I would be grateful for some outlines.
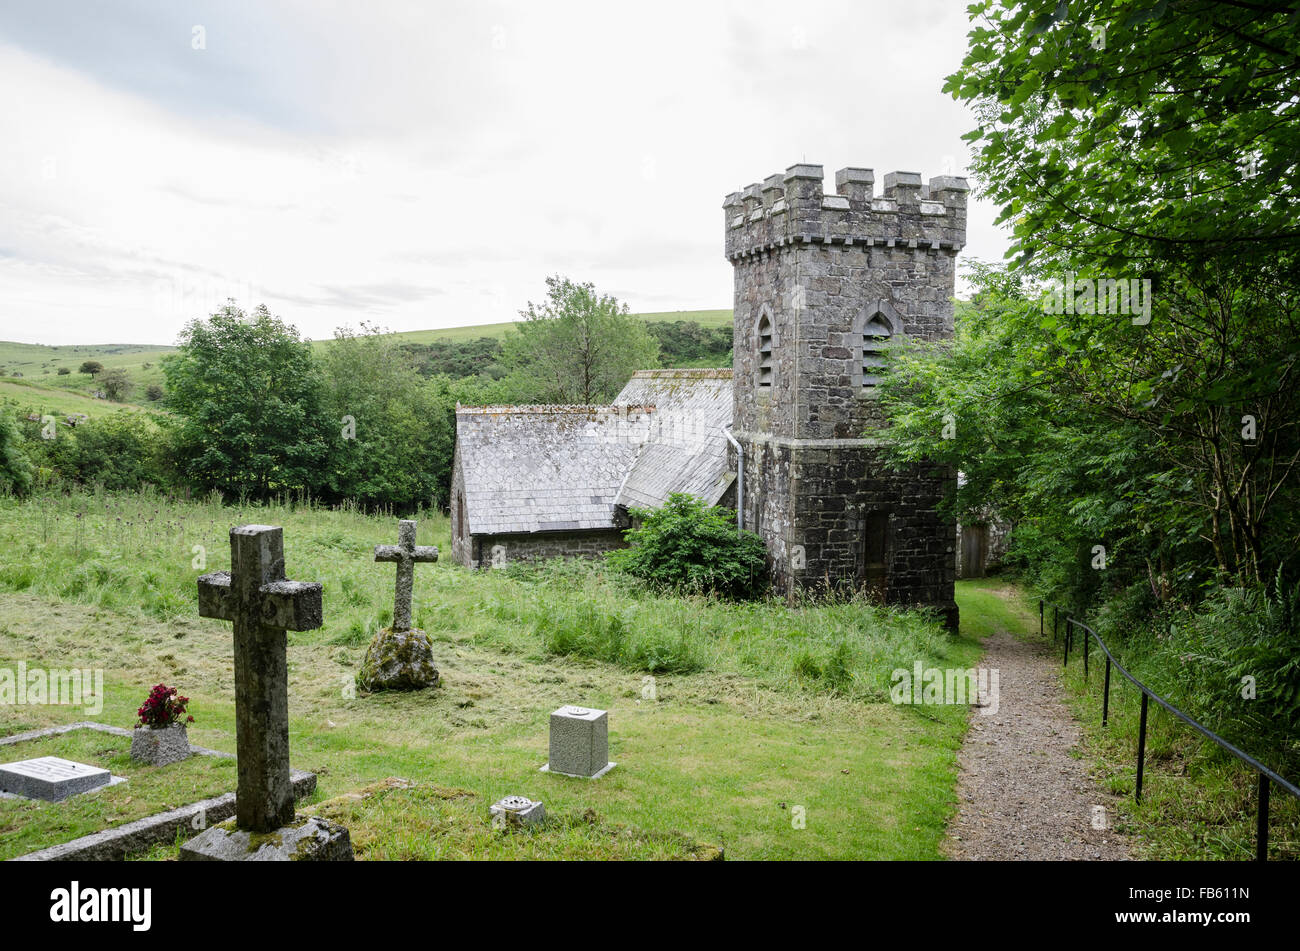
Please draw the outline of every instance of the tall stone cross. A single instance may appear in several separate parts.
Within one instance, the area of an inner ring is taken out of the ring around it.
[[[397,545],[385,545],[375,546],[375,561],[380,562],[395,562],[397,566],[393,622],[390,629],[394,632],[411,630],[411,616],[414,564],[418,562],[437,562],[439,552],[436,546],[416,546],[416,520],[399,520],[399,541]]]
[[[198,579],[199,616],[233,621],[238,784],[236,818],[238,829],[269,833],[294,821],[294,797],[290,777],[288,727],[287,630],[309,630],[323,626],[322,584],[285,581],[282,527],[247,524],[230,530],[231,570],[205,574]]]

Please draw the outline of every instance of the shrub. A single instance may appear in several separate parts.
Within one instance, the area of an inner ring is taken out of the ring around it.
[[[175,687],[169,688],[162,683],[153,687],[147,699],[137,712],[139,719],[137,727],[163,728],[179,722],[190,723],[194,722],[194,717],[186,715],[186,706],[190,699],[179,695]]]
[[[162,399],[164,395],[162,386],[155,384],[150,384],[146,389],[146,398],[150,401],[156,402]]]
[[[0,494],[25,495],[31,488],[33,476],[32,465],[23,447],[23,438],[17,425],[12,417],[5,413],[0,416]]]
[[[654,587],[690,593],[711,593],[734,599],[747,599],[760,595],[766,587],[765,548],[760,537],[754,533],[736,529],[732,512],[721,507],[706,507],[701,499],[682,493],[673,493],[662,508],[655,510],[634,510],[630,513],[640,524],[624,535],[631,547],[612,552],[606,557],[611,566],[641,579]]]
[[[1098,613],[1098,629],[1113,644],[1122,644],[1123,659],[1135,675],[1195,719],[1286,775],[1300,770],[1300,614],[1300,588],[1277,578],[1271,586],[1215,588],[1197,607],[1153,608],[1150,593],[1138,593],[1137,586],[1114,597]]]
[[[59,367],[57,370],[57,375],[61,376],[66,375],[70,375],[71,371],[69,367]]]
[[[99,380],[100,385],[108,399],[117,402],[124,402],[133,388],[133,384],[125,372],[117,367],[103,372]]]
[[[97,483],[110,490],[137,491],[147,483],[165,487],[171,480],[167,436],[154,421],[144,414],[123,411],[96,418],[79,426],[71,433],[51,442],[52,461],[63,476],[85,485]]]

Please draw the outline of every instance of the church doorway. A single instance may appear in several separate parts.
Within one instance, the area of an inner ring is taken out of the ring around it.
[[[869,596],[883,602],[887,593],[888,576],[887,565],[889,545],[889,513],[877,511],[866,514],[864,526],[864,586]]]

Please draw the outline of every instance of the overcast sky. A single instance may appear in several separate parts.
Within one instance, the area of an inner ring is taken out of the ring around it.
[[[513,3],[113,0],[11,0],[0,12],[0,339],[47,343],[173,343],[180,326],[233,295],[243,306],[262,302],[314,339],[363,320],[400,331],[512,320],[552,272],[591,282],[642,312],[731,307],[731,268],[723,256],[723,199],[727,193],[801,161],[825,165],[830,192],[835,169],[850,165],[889,170],[965,175],[971,116],[940,89],[963,55],[968,26],[961,0],[850,0],[802,5],[785,2]],[[973,201],[966,256],[999,258],[1007,246],[990,207]]]

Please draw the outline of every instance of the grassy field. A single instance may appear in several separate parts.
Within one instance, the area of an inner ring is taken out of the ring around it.
[[[32,413],[61,416],[76,413],[83,413],[92,418],[123,410],[139,410],[146,407],[130,402],[119,403],[97,398],[73,390],[19,380],[0,380],[0,405],[8,404],[24,415]]]
[[[585,564],[472,573],[450,563],[417,568],[416,620],[433,637],[443,685],[407,696],[355,694],[351,683],[372,632],[389,621],[394,570],[373,562],[371,547],[395,540],[395,522],[354,512],[278,506],[240,511],[211,502],[180,503],[146,496],[89,495],[0,502],[0,666],[99,667],[105,671],[104,722],[130,727],[134,710],[154,682],[174,683],[192,699],[194,743],[235,751],[230,625],[196,618],[195,576],[228,565],[228,528],[250,520],[285,525],[288,576],[324,582],[326,627],[289,636],[291,740],[294,765],[320,774],[319,799],[331,799],[396,776],[415,785],[408,792],[387,790],[350,812],[376,855],[560,857],[577,853],[614,857],[699,857],[697,844],[725,847],[728,858],[935,858],[954,804],[955,754],[966,728],[966,707],[896,707],[884,701],[891,669],[913,665],[973,667],[980,649],[970,636],[952,637],[927,618],[886,612],[859,601],[819,606],[769,602],[741,605],[655,595]],[[596,783],[537,772],[546,759],[548,713],[567,702],[609,709],[614,771]],[[507,844],[483,835],[487,805],[508,793],[541,798],[558,821],[551,833]],[[0,730],[6,733],[83,718],[82,711],[50,706],[0,707]],[[446,518],[424,515],[420,542],[449,546]]]

